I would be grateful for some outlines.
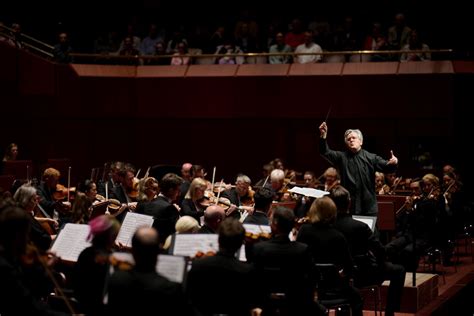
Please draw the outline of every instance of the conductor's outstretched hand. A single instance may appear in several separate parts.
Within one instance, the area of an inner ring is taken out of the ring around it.
[[[390,151],[391,155],[391,156],[387,163],[387,165],[397,165],[398,163],[398,158],[393,154],[393,150]]]
[[[325,139],[327,135],[328,130],[328,126],[327,126],[326,122],[322,122],[320,126],[319,125],[320,137],[324,139]]]

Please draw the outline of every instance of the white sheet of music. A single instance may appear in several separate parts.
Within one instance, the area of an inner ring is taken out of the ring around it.
[[[185,258],[180,256],[164,255],[159,255],[157,264],[156,269],[159,274],[174,282],[181,283],[183,282],[186,266],[186,262]]]
[[[183,282],[187,264],[185,257],[168,255],[163,255],[159,254],[157,259],[156,272],[165,277],[171,281],[179,283]],[[116,260],[130,263],[132,266],[136,264],[135,263],[132,253],[122,252],[114,252],[112,255]],[[114,270],[112,266],[111,267],[110,273],[113,274]]]
[[[63,260],[67,261],[76,262],[80,254],[83,250],[92,244],[86,240],[90,230],[89,225],[83,224],[75,224],[67,223],[64,227],[59,233],[51,249],[55,254]]]
[[[173,249],[173,255],[195,257],[196,253],[200,251],[204,253],[211,251],[218,252],[218,234],[176,234],[175,237]]]
[[[300,187],[295,186],[289,190],[288,191],[292,193],[300,194],[305,196],[317,198],[320,198],[324,196],[329,194],[329,192],[312,188]]]
[[[352,215],[352,218],[356,220],[360,221],[368,225],[371,230],[374,231],[375,227],[376,219],[378,218],[370,216]]]
[[[115,240],[130,248],[132,247],[131,243],[133,235],[139,227],[152,227],[154,221],[152,216],[141,214],[133,213],[128,211],[124,220],[122,224],[118,236]]]

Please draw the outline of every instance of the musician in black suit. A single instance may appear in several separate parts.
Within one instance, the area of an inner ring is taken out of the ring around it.
[[[384,247],[366,224],[360,221],[353,219],[350,213],[350,194],[343,186],[337,186],[331,192],[330,196],[336,204],[338,212],[335,227],[344,234],[348,242],[350,251],[356,265],[354,277],[354,284],[357,288],[376,284],[380,285],[385,280],[390,280],[390,283],[387,296],[387,301],[385,315],[394,315],[394,311],[399,311],[401,302],[401,297],[404,285],[405,277],[405,270],[403,266],[387,261]]]
[[[167,173],[161,180],[159,184],[160,192],[157,198],[150,203],[144,206],[142,210],[143,214],[149,215],[154,217],[154,222],[153,227],[159,231],[161,243],[165,241],[167,237],[175,232],[175,224],[179,217],[179,210],[174,204],[178,199],[182,182],[182,178],[173,173]]]
[[[219,227],[221,223],[225,218],[225,209],[218,205],[212,205],[207,207],[204,213],[204,225],[199,229],[198,234],[217,234]]]
[[[331,198],[325,196],[314,201],[308,213],[310,223],[302,224],[296,240],[308,245],[315,263],[325,263],[334,264],[340,272],[344,286],[341,293],[344,297],[349,299],[354,316],[362,316],[362,299],[358,290],[351,286],[349,282],[353,276],[354,264],[350,253],[348,244],[343,234],[333,227],[337,213],[337,208]]]
[[[31,282],[30,275],[26,275],[20,265],[27,251],[28,233],[31,221],[25,211],[16,207],[8,206],[3,209],[4,201],[0,201],[2,208],[0,211],[0,308],[0,315],[67,315],[52,310],[46,305],[45,301],[37,298],[32,288],[30,288]]]
[[[40,197],[40,206],[48,213],[51,218],[54,218],[54,211],[58,212],[59,216],[61,217],[61,221],[67,221],[67,213],[71,208],[71,204],[68,202],[61,202],[55,200],[53,194],[56,190],[60,175],[59,171],[53,168],[47,168],[43,173],[42,180],[40,184],[37,188],[37,192]]]
[[[275,302],[271,301],[271,293],[284,293],[285,297],[280,312],[283,315],[312,315],[323,314],[323,309],[317,307],[314,303],[313,294],[314,286],[311,281],[312,261],[308,246],[303,243],[290,241],[289,234],[293,229],[295,221],[295,217],[291,209],[283,207],[278,207],[274,210],[271,222],[272,236],[271,240],[256,243],[253,248],[253,254],[252,259],[257,271],[263,285],[264,297],[264,312],[271,310]]]
[[[194,260],[187,279],[187,294],[192,304],[200,315],[226,314],[229,315],[250,315],[251,309],[255,306],[258,300],[256,287],[258,284],[254,269],[250,264],[238,261],[236,257],[236,253],[241,247],[243,243],[245,235],[245,231],[242,225],[238,220],[231,218],[227,218],[221,224],[219,228],[219,252],[214,256],[207,257]]]
[[[190,315],[190,311],[180,284],[170,281],[156,272],[156,267],[158,255],[160,250],[158,234],[154,228],[141,227],[136,232],[132,240],[132,253],[134,258],[135,264],[132,270],[116,271],[111,277],[108,284],[108,305],[110,309],[111,315],[180,315],[185,316]]]
[[[273,191],[267,188],[263,188],[258,191],[254,194],[255,207],[255,211],[250,215],[245,218],[244,223],[247,224],[268,225],[270,224],[268,216],[272,203],[274,195]]]

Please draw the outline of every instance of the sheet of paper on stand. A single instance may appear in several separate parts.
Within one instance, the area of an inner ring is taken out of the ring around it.
[[[75,224],[68,223],[64,227],[59,233],[51,249],[52,252],[56,254],[60,258],[65,261],[76,262],[80,254],[83,250],[91,245],[91,243],[87,241],[87,238],[90,230],[89,225],[83,224]]]
[[[120,228],[120,230],[116,240],[124,245],[129,248],[132,248],[131,242],[132,238],[136,231],[140,227],[152,227],[154,220],[152,216],[135,213],[128,212]]]
[[[307,188],[297,187],[295,186],[289,190],[289,192],[298,194],[310,197],[319,198],[329,194],[329,192],[312,188]]]

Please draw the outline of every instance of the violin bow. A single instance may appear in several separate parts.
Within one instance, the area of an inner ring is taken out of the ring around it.
[[[220,202],[219,201],[220,196],[221,192],[221,188],[223,185],[223,183],[224,179],[222,179],[219,185],[218,190],[217,201],[216,203]]]
[[[216,166],[214,166],[213,171],[211,186],[211,190],[215,189],[214,188],[214,184],[216,171]]]
[[[266,184],[267,183],[270,176],[267,176],[261,188],[264,188]]]
[[[146,172],[144,176],[144,178],[147,178],[149,175],[150,169],[151,171],[151,166],[149,166],[146,171]]]
[[[135,176],[137,179],[141,171],[141,167],[140,170],[139,168]]]
[[[71,166],[69,166],[68,169],[68,180],[67,195],[67,201],[70,202],[70,189],[71,173]]]

